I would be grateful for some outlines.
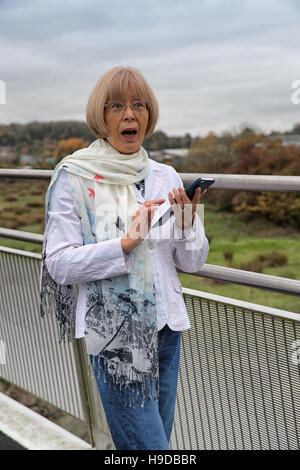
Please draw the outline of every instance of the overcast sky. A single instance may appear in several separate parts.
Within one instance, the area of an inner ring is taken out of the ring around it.
[[[142,72],[154,90],[160,104],[160,117],[156,128],[170,135],[182,135],[188,132],[194,136],[238,128],[241,123],[256,124],[262,131],[289,130],[300,118],[300,106],[292,103],[292,82],[300,78],[300,0],[130,0],[0,0],[0,79],[6,83],[6,104],[0,104],[0,123],[60,120],[85,120],[85,107],[90,91],[103,73],[116,65],[134,66]]]

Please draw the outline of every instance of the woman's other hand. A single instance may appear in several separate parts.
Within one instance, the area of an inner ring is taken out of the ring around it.
[[[190,227],[193,223],[197,206],[199,202],[202,195],[206,193],[207,189],[202,192],[200,186],[196,189],[192,200],[189,199],[185,191],[182,187],[178,187],[178,189],[173,188],[173,194],[169,191],[168,195],[170,203],[174,212],[175,217],[177,226],[183,229]]]
[[[132,217],[131,222],[128,233],[125,237],[121,239],[121,243],[123,251],[127,253],[133,249],[146,238],[149,231],[151,227],[151,223],[155,212],[161,204],[165,203],[165,199],[161,198],[161,199],[145,201]]]

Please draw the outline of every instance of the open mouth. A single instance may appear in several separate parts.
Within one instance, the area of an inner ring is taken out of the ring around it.
[[[120,133],[124,136],[135,136],[137,134],[137,130],[132,128],[133,129],[127,128],[129,129],[125,129]]]

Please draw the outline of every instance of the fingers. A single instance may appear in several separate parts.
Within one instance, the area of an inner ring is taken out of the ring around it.
[[[145,215],[150,213],[153,212],[159,208],[158,204],[149,204],[149,205],[145,203],[146,204],[141,204],[140,208],[136,211],[132,217],[133,218],[135,218],[142,215],[143,214]]]
[[[174,197],[172,193],[173,192],[169,192],[169,200],[171,204],[172,205],[178,203],[183,209],[185,204],[190,204],[191,202],[187,195],[186,194],[185,190],[181,187],[177,188],[179,189],[173,188]]]
[[[143,203],[144,208],[147,209],[148,213],[148,227],[150,231],[151,223],[151,222],[154,216],[155,211],[157,210],[159,206],[165,202],[165,200],[166,199],[162,198],[161,199],[145,201],[145,203]]]
[[[192,203],[197,204],[199,203],[201,196],[208,190],[205,190],[202,194],[201,188],[199,187],[197,187],[194,194],[192,201]]]
[[[137,211],[133,214],[132,218],[141,217],[146,217],[146,214],[148,214],[149,210],[152,207],[150,206],[146,206],[143,204],[142,204]],[[155,208],[156,207],[152,208],[155,209]]]
[[[165,203],[165,199],[163,198],[155,200],[149,200],[144,202],[143,205],[145,205],[147,207],[151,205],[159,205],[163,204],[164,201]]]
[[[166,199],[162,198],[160,199],[147,201],[140,205],[139,209],[132,215],[129,229],[128,233],[129,239],[137,241],[134,243],[139,243],[146,238],[149,231],[151,227],[151,222],[155,212],[158,208]]]
[[[193,203],[198,204],[201,198],[207,191],[207,189],[206,189],[203,191],[202,192],[200,187],[196,189],[200,191],[199,192],[197,196],[196,193],[198,191],[195,192],[193,200]],[[195,202],[194,200],[195,198]]]
[[[174,197],[172,193],[173,192],[169,192],[169,200],[172,206],[173,203],[174,204],[178,203],[183,209],[185,204],[191,204],[189,203],[198,204],[200,200],[200,198],[207,192],[206,188],[202,193],[200,187],[196,188],[194,195],[192,200],[190,200],[186,194],[185,190],[181,187],[177,188],[179,189],[173,188]]]
[[[130,227],[131,232],[132,234],[134,231],[139,232],[133,235],[137,238],[141,238],[139,237],[145,238],[151,227],[151,222],[153,218],[155,212],[159,206],[157,205],[148,205],[142,204],[139,209],[135,212],[131,218],[131,222],[134,222]]]

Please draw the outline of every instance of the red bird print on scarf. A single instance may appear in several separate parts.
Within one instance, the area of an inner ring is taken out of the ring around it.
[[[89,197],[91,197],[95,198],[95,191],[91,188],[88,187],[87,189],[90,191]]]
[[[94,181],[95,179],[98,183],[100,181],[98,180],[104,179],[106,178],[101,175],[96,174],[94,177]]]

